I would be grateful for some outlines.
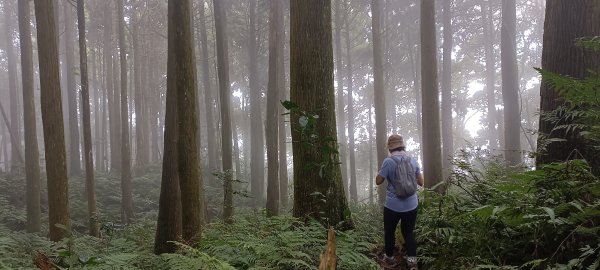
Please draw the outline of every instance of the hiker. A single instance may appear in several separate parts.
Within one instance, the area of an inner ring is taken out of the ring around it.
[[[405,242],[406,260],[410,270],[417,270],[416,244],[414,230],[417,214],[418,200],[416,190],[418,185],[423,187],[424,181],[417,159],[409,157],[405,151],[406,146],[402,136],[395,134],[388,137],[387,147],[390,153],[383,163],[375,180],[377,185],[381,185],[386,178],[388,181],[385,204],[384,205],[384,231],[385,253],[382,260],[391,267],[398,265],[393,256],[395,247],[395,232],[398,222],[401,221],[401,231]]]

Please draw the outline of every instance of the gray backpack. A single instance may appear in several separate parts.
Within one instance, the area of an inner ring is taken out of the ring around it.
[[[402,159],[398,159],[392,156],[391,158],[396,162],[396,179],[394,179],[392,185],[394,186],[396,195],[400,198],[406,198],[411,196],[416,193],[417,187],[416,177],[415,170],[411,162],[411,158],[404,155]]]

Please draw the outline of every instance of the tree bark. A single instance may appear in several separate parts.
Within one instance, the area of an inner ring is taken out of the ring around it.
[[[373,159],[373,145],[372,132],[369,132],[368,135],[369,143],[368,141],[369,153],[369,170],[370,174],[369,183],[369,203],[372,204],[374,203],[374,188],[373,184],[374,180],[373,170],[374,172]],[[372,131],[372,106],[369,106],[368,115],[368,129]]]
[[[542,61],[542,69],[556,73],[569,76],[575,79],[583,79],[592,75],[589,70],[596,71],[600,70],[600,54],[575,46],[575,39],[583,37],[600,36],[600,9],[595,0],[574,1],[576,2],[547,1],[544,27]],[[556,124],[540,119],[539,132],[551,138],[562,138],[567,140],[563,142],[550,142],[536,158],[536,167],[553,162],[560,162],[579,157],[575,152],[579,152],[587,161],[595,175],[600,175],[600,156],[597,151],[586,142],[582,137],[577,134],[552,131]],[[541,98],[540,114],[548,113],[564,104],[564,101],[549,83],[543,80],[540,88]],[[568,124],[572,122],[564,121],[559,124]],[[537,145],[545,144],[541,141]]]
[[[421,4],[421,55],[422,63],[421,67],[422,89],[423,114],[422,119],[423,132],[422,136],[423,140],[423,167],[426,168],[426,176],[425,187],[431,188],[443,181],[442,176],[442,160],[440,142],[440,112],[439,93],[437,81],[437,53],[436,38],[435,15],[435,4],[434,0],[423,0]],[[439,185],[435,190],[442,193],[444,188]]]
[[[287,140],[287,131],[285,121],[283,106],[278,105],[278,110],[279,114],[278,118],[279,136],[279,176],[280,206],[285,209],[289,203],[289,198],[288,191],[289,187],[288,180]],[[279,88],[279,100],[287,100],[288,96],[286,83],[285,53],[285,47],[284,40],[286,40],[285,35],[285,19],[280,17],[281,21],[276,25],[278,33],[278,41],[277,45],[281,54],[278,60],[281,72],[278,72]],[[283,17],[284,9],[282,5],[280,8],[280,16]]]
[[[452,160],[454,152],[453,139],[452,98],[452,85],[451,81],[452,75],[452,61],[451,56],[453,45],[452,12],[453,0],[447,0],[443,2],[443,68],[441,88],[442,88],[442,104],[441,108],[442,122],[442,143],[443,147],[442,152],[443,179],[447,179],[452,171]]]
[[[5,1],[4,6],[5,25],[6,43],[6,50],[8,74],[8,81],[10,105],[10,123],[7,123],[12,134],[17,140],[11,140],[11,172],[18,173],[23,165],[23,159],[19,157],[21,149],[20,116],[18,105],[17,66],[16,57],[14,51],[12,18],[10,8],[11,10],[11,1]]]
[[[121,89],[120,88],[121,94],[120,102],[121,108],[121,180],[122,202],[122,221],[127,224],[131,222],[134,216],[133,207],[131,166],[129,140],[129,121],[127,89],[128,80],[127,77],[127,68],[128,70],[125,42],[125,26],[123,10],[124,9],[123,0],[117,0],[117,11],[119,38],[120,70],[121,77],[120,81]]]
[[[169,49],[167,85],[173,88],[167,90],[169,95],[177,95],[177,109],[178,137],[177,144],[179,179],[179,184],[181,195],[182,227],[183,240],[193,244],[200,240],[204,212],[203,205],[204,198],[197,143],[197,107],[195,67],[190,10],[191,0],[170,0],[168,5],[169,17]]]
[[[66,62],[65,67],[65,74],[67,82],[66,87],[68,104],[67,109],[68,107],[69,146],[68,151],[69,163],[68,165],[69,175],[74,176],[78,176],[82,174],[80,151],[80,139],[78,119],[78,113],[77,90],[75,78],[75,56],[73,32],[72,5],[68,3],[63,3],[64,13],[64,20],[65,30],[64,34],[65,38],[65,58]]]
[[[250,178],[251,186],[251,192],[253,199],[254,207],[260,206],[263,200],[264,188],[264,145],[263,120],[261,110],[261,97],[260,88],[258,84],[257,50],[256,27],[256,0],[249,0],[249,14],[248,49],[249,59],[248,63],[250,96],[251,134],[251,158],[250,156],[251,172]]]
[[[217,63],[219,86],[220,105],[222,128],[222,157],[224,176],[224,192],[223,219],[227,222],[231,222],[233,211],[232,168],[232,125],[230,115],[231,105],[231,97],[229,82],[228,43],[227,36],[226,11],[221,0],[213,0],[217,51]]]
[[[105,1],[104,22],[104,26],[103,49],[105,65],[106,87],[108,102],[107,111],[108,109],[110,128],[109,132],[110,156],[110,168],[112,172],[120,171],[120,132],[120,114],[117,108],[118,100],[118,94],[115,88],[116,83],[115,78],[113,60],[113,42],[112,38],[113,32],[113,18],[112,14],[111,1]]]
[[[303,134],[299,113],[295,112],[291,114],[292,135],[294,158],[294,199],[293,216],[301,218],[313,217],[325,225],[340,226],[351,225],[350,212],[343,189],[336,140],[336,126],[333,77],[333,58],[331,12],[331,0],[291,0],[290,5],[290,40],[291,100],[301,109],[312,115],[318,115],[317,121],[311,129],[314,136]]]
[[[142,170],[149,163],[148,151],[147,129],[145,95],[146,89],[142,87],[143,81],[143,69],[142,65],[143,61],[143,53],[141,43],[139,36],[141,35],[141,27],[138,25],[144,22],[138,21],[134,23],[132,35],[132,40],[134,55],[134,89],[135,124],[136,144],[136,166],[138,170]]]
[[[339,151],[344,191],[347,197],[349,196],[348,168],[346,148],[347,149],[346,127],[345,129],[346,120],[344,106],[344,93],[343,89],[344,83],[343,71],[341,34],[343,25],[342,16],[341,0],[335,0],[335,14],[334,18],[335,26],[335,35],[334,39],[335,43],[335,65],[336,69],[335,76],[337,80],[337,127]]]
[[[209,184],[214,184],[212,173],[216,170],[218,170],[216,144],[217,146],[217,131],[215,127],[215,120],[214,115],[215,101],[213,97],[213,92],[210,81],[210,73],[208,45],[206,25],[206,21],[204,0],[200,1],[200,10],[199,25],[201,48],[202,76],[202,80],[205,98],[204,98],[206,113],[206,117],[207,135],[207,147]]]
[[[21,55],[21,61],[23,92],[24,129],[25,145],[25,168],[26,186],[27,208],[27,232],[39,232],[41,225],[40,190],[40,175],[39,154],[37,136],[37,130],[35,110],[34,78],[33,67],[32,47],[30,23],[30,1],[18,1],[19,27],[19,31]]]
[[[279,172],[280,167],[279,162],[278,149],[280,144],[278,143],[280,130],[278,123],[279,93],[283,87],[280,73],[284,72],[283,62],[279,61],[283,56],[282,48],[279,46],[281,37],[280,35],[282,31],[279,31],[279,25],[283,23],[283,16],[281,0],[270,0],[269,25],[270,25],[269,34],[269,61],[267,102],[266,129],[267,151],[268,172],[267,199],[266,208],[267,216],[275,216],[279,214],[280,191]]]
[[[164,155],[162,161],[162,167],[161,186],[159,204],[159,209],[154,246],[154,253],[156,254],[176,252],[177,247],[172,241],[179,241],[182,236],[182,205],[179,181],[180,176],[178,167],[179,162],[178,145],[179,136],[177,99],[179,94],[175,91],[177,80],[168,78],[175,75],[176,61],[168,61],[167,65],[167,80],[167,89],[164,134]],[[175,50],[168,50],[168,59],[174,59]]]
[[[373,46],[373,52],[374,96],[375,118],[375,132],[377,155],[377,163],[382,164],[388,153],[386,145],[387,134],[386,111],[383,70],[382,37],[382,30],[381,15],[382,11],[381,0],[371,0],[372,24]],[[385,182],[378,187],[378,202],[381,206],[385,201],[387,182]]]
[[[498,140],[498,130],[496,129],[497,119],[495,91],[495,76],[496,72],[495,67],[495,58],[493,45],[494,39],[493,28],[494,30],[493,15],[491,5],[491,0],[487,0],[486,4],[482,4],[482,15],[484,27],[486,78],[486,83],[487,115],[487,121],[489,144],[490,150],[493,152],[499,149]]]
[[[352,46],[350,36],[350,26],[348,18],[350,10],[347,1],[344,1],[343,9],[344,11],[344,23],[346,26],[345,36],[346,54],[346,71],[348,95],[348,99],[347,103],[348,109],[348,128],[347,126],[349,142],[348,148],[350,171],[350,184],[349,191],[350,197],[353,202],[358,202],[357,179],[356,173],[355,146],[355,140],[354,136],[355,132],[354,128],[355,124],[353,92],[353,87],[354,83],[353,81],[352,50]]]
[[[59,241],[69,234],[70,227],[68,185],[65,148],[60,81],[56,25],[54,17],[53,6],[55,2],[51,0],[35,0],[35,8],[38,44],[44,44],[38,47],[38,51],[40,70],[41,99],[42,117],[45,148],[46,168],[48,192],[48,205],[50,240]],[[63,228],[56,226],[60,224]]]
[[[82,114],[84,145],[84,160],[85,166],[86,188],[89,222],[89,234],[92,236],[99,237],[99,230],[96,206],[96,199],[94,173],[94,166],[91,131],[90,116],[90,108],[89,85],[87,67],[87,47],[86,43],[84,3],[83,0],[77,0],[77,17],[79,41],[81,84],[81,93],[82,97],[81,101],[82,107]]]
[[[519,92],[516,51],[516,4],[515,0],[502,0],[501,58],[502,78],[502,92],[504,107],[504,127],[505,151],[504,156],[507,163],[513,166],[520,164],[522,161],[520,140],[521,122],[519,96]]]

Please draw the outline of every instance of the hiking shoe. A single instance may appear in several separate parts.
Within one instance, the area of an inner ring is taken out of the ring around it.
[[[383,266],[387,268],[396,268],[398,265],[398,263],[394,257],[389,257],[385,254],[383,254],[382,258],[381,256],[381,261],[382,261],[384,265]]]
[[[409,270],[418,270],[418,266],[417,259],[416,257],[405,257],[407,264]]]

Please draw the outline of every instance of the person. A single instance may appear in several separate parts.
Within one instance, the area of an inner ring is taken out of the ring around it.
[[[393,267],[397,264],[393,256],[395,247],[395,231],[398,223],[401,221],[401,231],[405,241],[406,260],[410,270],[417,270],[416,243],[414,233],[414,228],[416,223],[418,203],[417,193],[405,198],[401,198],[396,195],[394,184],[396,177],[396,168],[398,163],[394,160],[402,161],[402,159],[409,158],[405,150],[406,146],[402,136],[395,134],[388,137],[387,147],[390,153],[388,157],[384,160],[382,165],[375,180],[377,185],[381,185],[386,178],[388,182],[386,196],[383,213],[384,219],[384,231],[385,253],[382,260],[387,264]],[[416,175],[416,181],[419,186],[423,186],[424,180],[418,163],[415,158],[411,158],[410,160]]]

